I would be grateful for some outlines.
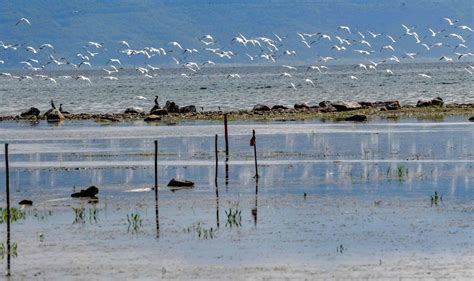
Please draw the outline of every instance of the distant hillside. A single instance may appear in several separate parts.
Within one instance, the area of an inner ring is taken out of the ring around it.
[[[297,40],[296,32],[334,32],[340,24],[351,26],[355,30],[381,32],[398,35],[402,34],[401,22],[427,32],[428,25],[440,29],[444,24],[443,17],[454,18],[465,24],[473,26],[474,18],[474,5],[472,0],[432,1],[397,1],[361,0],[348,1],[344,0],[293,0],[289,1],[277,0],[206,0],[200,1],[178,0],[167,0],[157,1],[151,0],[89,1],[62,1],[0,0],[0,41],[11,44],[17,43],[34,46],[38,46],[43,43],[52,43],[56,48],[56,53],[61,56],[74,57],[88,41],[104,42],[108,53],[115,54],[122,46],[117,43],[122,40],[128,41],[132,48],[142,48],[146,46],[166,46],[169,41],[178,41],[184,46],[192,48],[202,48],[196,37],[206,34],[212,34],[222,47],[229,47],[231,38],[241,33],[249,37],[258,36],[272,36],[273,33]],[[28,58],[29,54],[21,54],[8,50],[0,52],[0,58],[6,61],[5,67],[16,67],[19,60]],[[20,17],[26,17],[31,20],[33,26],[13,26]],[[316,52],[303,53],[298,59],[302,61],[309,61],[317,55],[323,55]],[[472,43],[472,35],[468,35],[468,43]],[[304,47],[294,46],[299,50]],[[102,62],[106,60],[104,55]]]

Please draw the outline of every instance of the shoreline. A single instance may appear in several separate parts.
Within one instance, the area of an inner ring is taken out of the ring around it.
[[[101,122],[120,122],[144,120],[146,122],[158,122],[201,121],[208,121],[223,120],[226,113],[229,121],[246,121],[250,120],[259,121],[281,121],[304,120],[322,120],[345,121],[366,121],[377,117],[391,119],[396,119],[404,117],[409,117],[423,119],[442,119],[447,116],[465,116],[472,121],[471,118],[474,117],[474,103],[456,104],[445,104],[442,106],[425,106],[419,107],[411,105],[400,106],[396,109],[388,110],[384,105],[399,102],[389,101],[375,103],[361,102],[356,104],[363,104],[358,108],[353,109],[349,108],[333,110],[328,111],[326,107],[317,106],[295,105],[295,108],[283,108],[271,109],[264,105],[256,105],[253,109],[247,110],[223,111],[211,111],[179,113],[168,113],[164,115],[154,115],[146,112],[124,113],[77,113],[65,114],[63,119],[54,121],[48,120],[45,114],[25,116],[15,115],[0,115],[0,122],[5,121],[36,121],[47,120],[51,122],[75,121],[79,120]],[[347,117],[356,116],[366,116],[365,120],[346,120]]]

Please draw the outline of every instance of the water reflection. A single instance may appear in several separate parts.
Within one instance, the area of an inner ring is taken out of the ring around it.
[[[319,186],[332,185],[339,189],[349,190],[359,184],[375,189],[395,182],[413,188],[420,185],[429,188],[451,187],[451,194],[458,195],[459,186],[467,190],[473,174],[474,130],[469,129],[471,125],[460,123],[448,124],[419,124],[409,123],[369,124],[363,125],[327,124],[273,124],[262,126],[258,124],[232,126],[232,134],[228,137],[232,143],[232,160],[224,159],[224,183],[227,191],[232,192],[231,186],[246,187],[255,185],[252,177],[255,173],[253,148],[248,145],[249,127],[257,127],[259,132],[258,164],[262,174],[258,185],[276,189],[297,186],[304,188],[315,188]],[[145,186],[153,174],[153,140],[148,137],[150,133],[163,140],[159,145],[164,153],[160,154],[160,176],[166,179],[177,177],[194,179],[196,183],[205,185],[217,178],[212,153],[213,147],[208,135],[197,135],[222,130],[221,126],[176,126],[172,128],[154,127],[142,132],[140,128],[130,127],[130,132],[114,127],[98,130],[94,127],[71,130],[66,126],[60,129],[33,128],[34,134],[20,130],[0,131],[1,137],[17,139],[11,143],[11,169],[17,176],[12,179],[18,190],[27,192],[33,189],[54,190],[73,186],[84,187],[93,184],[119,190],[125,186]],[[109,129],[111,138],[98,138],[97,135],[106,134]],[[5,176],[0,173],[0,181]],[[69,130],[71,135],[64,134]]]

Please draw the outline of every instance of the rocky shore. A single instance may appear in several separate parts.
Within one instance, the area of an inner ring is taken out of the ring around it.
[[[278,120],[283,121],[313,119],[322,119],[344,121],[365,121],[373,117],[397,118],[402,117],[414,117],[423,119],[438,119],[452,115],[466,115],[469,120],[473,120],[474,112],[474,103],[458,104],[460,103],[445,104],[441,98],[437,97],[431,100],[421,100],[415,105],[402,105],[397,101],[364,102],[348,101],[322,101],[315,105],[301,104],[295,104],[292,108],[282,105],[270,105],[257,104],[251,110],[223,111],[197,111],[194,105],[180,107],[173,102],[168,101],[162,109],[156,103],[149,112],[133,107],[125,109],[122,113],[69,113],[49,110],[42,114],[40,110],[33,107],[15,116],[0,116],[0,121],[35,121],[46,120],[50,122],[61,122],[69,120],[93,120],[97,122],[118,122],[140,120],[148,122],[170,122],[200,120],[221,120],[226,113],[229,120]]]

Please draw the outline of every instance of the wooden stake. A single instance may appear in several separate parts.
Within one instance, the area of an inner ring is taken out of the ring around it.
[[[215,175],[215,181],[216,199],[216,225],[218,229],[220,227],[219,212],[219,201],[218,182],[218,136],[216,133],[215,138],[215,156],[216,160]]]
[[[227,117],[227,113],[225,113],[224,116],[224,125],[225,133],[225,143],[226,157],[226,161],[228,161],[229,153],[228,136],[228,126]]]
[[[159,212],[158,193],[158,142],[156,139],[154,142],[155,146],[154,165],[155,183],[154,187],[155,191],[155,206],[156,224],[157,238],[159,238]]]
[[[11,244],[10,237],[11,229],[10,222],[11,218],[10,209],[10,186],[9,169],[8,148],[8,144],[5,144],[5,156],[6,178],[6,201],[7,213],[6,211],[7,219],[7,242],[6,240],[7,246],[7,269],[6,276],[11,276]]]
[[[256,139],[255,130],[253,130],[253,137],[252,137],[254,141],[253,143],[254,151],[255,168],[255,177],[257,180],[259,176],[258,171],[257,158],[256,143]]]

